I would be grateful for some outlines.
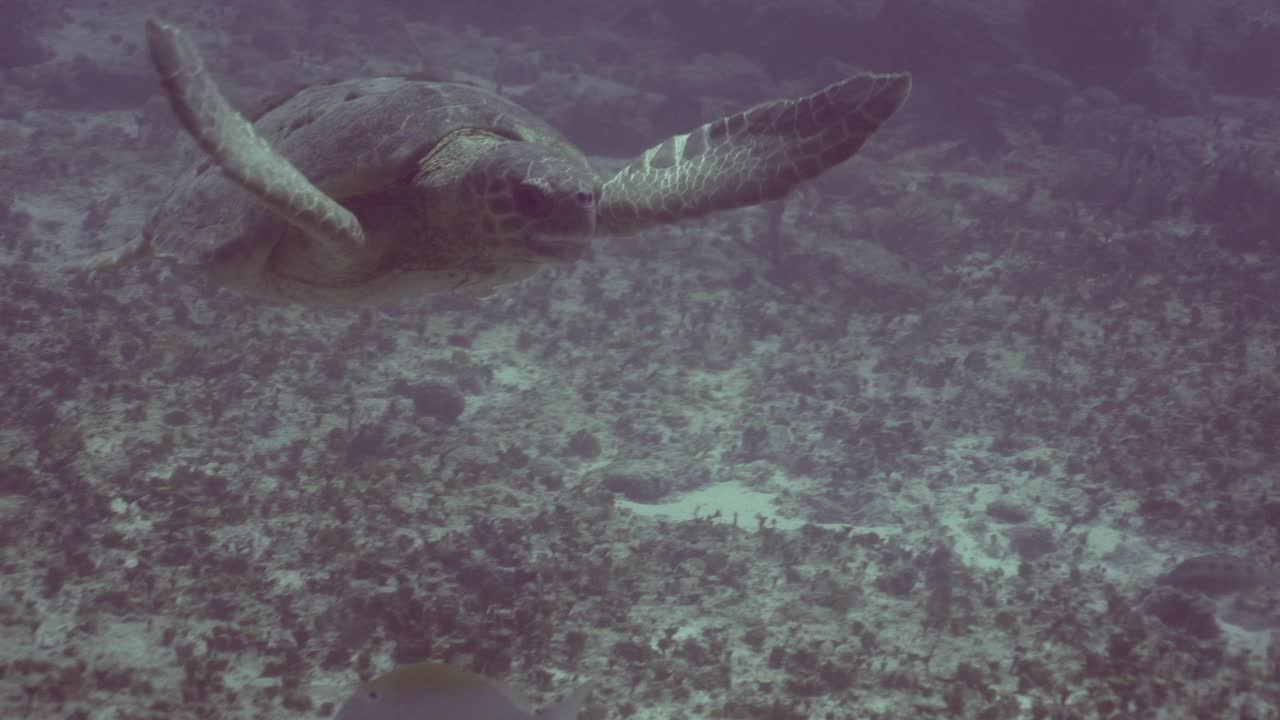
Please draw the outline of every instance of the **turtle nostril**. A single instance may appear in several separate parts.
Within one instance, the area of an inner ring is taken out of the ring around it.
[[[576,193],[575,199],[582,207],[589,207],[593,205],[595,199],[593,193],[584,191]]]

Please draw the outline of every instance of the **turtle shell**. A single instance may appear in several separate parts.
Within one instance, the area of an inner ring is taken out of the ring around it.
[[[513,102],[485,90],[465,84],[436,82],[403,77],[383,77],[308,86],[274,103],[253,120],[256,129],[278,153],[289,159],[316,187],[339,202],[356,197],[366,198],[400,186],[417,170],[417,161],[448,135],[460,129],[475,129],[544,146],[590,168],[585,156],[549,124]],[[180,178],[150,220],[145,231],[153,255],[189,265],[211,266],[225,283],[244,286],[245,282],[234,282],[236,274],[254,275],[277,240],[294,230],[250,193],[225,177],[214,162],[204,158]]]

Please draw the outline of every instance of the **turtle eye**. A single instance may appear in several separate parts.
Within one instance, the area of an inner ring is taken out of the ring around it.
[[[553,203],[550,197],[538,187],[525,183],[518,183],[513,190],[513,199],[517,210],[525,216],[540,219],[549,216],[553,209]]]

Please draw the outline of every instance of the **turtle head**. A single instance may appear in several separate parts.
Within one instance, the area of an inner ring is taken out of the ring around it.
[[[492,144],[476,158],[463,185],[463,203],[473,203],[477,212],[472,216],[482,219],[482,233],[490,242],[497,258],[525,263],[572,262],[584,254],[595,231],[601,184],[597,173],[582,161],[541,144],[510,140]]]

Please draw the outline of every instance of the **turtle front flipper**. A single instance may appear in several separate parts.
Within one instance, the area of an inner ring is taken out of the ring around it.
[[[857,74],[804,98],[772,101],[704,125],[688,133],[675,136],[644,152],[604,185],[596,230],[599,235],[623,235],[656,225],[675,222],[718,211],[756,204],[785,196],[796,185],[817,176],[854,155],[868,139],[905,101],[911,88],[910,74]]]
[[[275,151],[253,126],[228,103],[207,71],[195,45],[179,28],[150,18],[146,26],[151,60],[160,77],[177,118],[199,145],[221,168],[227,176],[256,195],[265,204],[320,245],[327,255],[337,258],[348,257],[365,244],[365,236],[355,216],[312,184],[290,161]]]

